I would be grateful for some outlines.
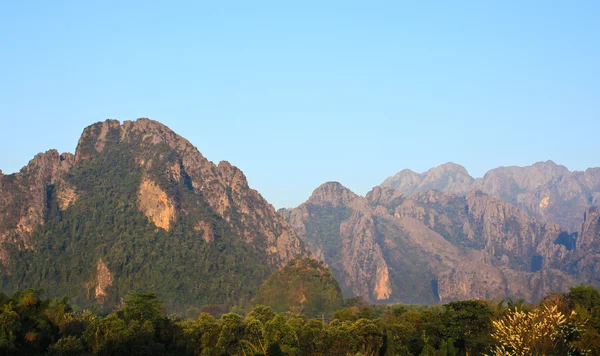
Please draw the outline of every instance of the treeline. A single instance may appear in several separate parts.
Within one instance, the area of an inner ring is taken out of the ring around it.
[[[377,306],[367,305],[357,298],[347,300],[344,308],[327,317],[311,318],[291,313],[276,313],[268,306],[258,306],[246,311],[240,310],[216,316],[204,312],[195,318],[184,319],[166,314],[164,305],[153,293],[134,293],[127,296],[117,311],[104,316],[96,315],[93,310],[76,311],[66,299],[44,299],[42,290],[19,291],[10,296],[0,293],[0,355],[310,355],[600,355],[600,292],[595,287],[579,286],[564,294],[552,294],[537,304],[526,304],[521,300],[510,300],[500,302],[475,300],[452,302],[442,306]]]

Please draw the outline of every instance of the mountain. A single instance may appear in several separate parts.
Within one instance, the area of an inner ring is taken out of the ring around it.
[[[318,257],[324,261],[339,281],[345,296],[360,295],[371,302],[390,303],[432,303],[471,298],[522,298],[536,300],[554,290],[562,291],[578,282],[578,275],[567,268],[574,255],[573,235],[561,230],[558,225],[540,222],[508,203],[480,192],[472,192],[462,195],[432,191],[405,196],[400,191],[388,188],[376,187],[364,197],[355,194],[337,182],[328,182],[317,188],[307,201],[294,209],[283,209],[279,211]]]
[[[147,119],[121,122],[110,120],[94,124],[84,130],[74,154],[59,154],[55,149],[38,155],[18,173],[0,176],[0,289],[7,292],[26,287],[42,287],[53,295],[71,295],[75,303],[84,306],[99,303],[109,307],[119,304],[123,296],[132,290],[152,290],[165,300],[171,310],[180,311],[191,305],[248,303],[263,282],[277,269],[296,256],[310,253],[292,229],[256,191],[250,188],[243,173],[226,161],[215,164],[209,161],[189,142],[158,122]]]
[[[392,177],[387,178],[380,186],[395,189],[408,196],[421,192],[433,190],[464,195],[473,190],[479,190],[489,195],[510,203],[541,221],[558,223],[562,228],[570,232],[577,232],[582,223],[583,215],[586,209],[600,204],[600,168],[590,168],[585,171],[570,171],[565,167],[550,161],[536,163],[526,167],[500,167],[488,171],[483,178],[473,179],[464,168],[456,164],[448,163],[432,169],[422,174],[418,174],[408,170],[404,170]]]
[[[338,284],[328,268],[324,267],[322,263],[305,257],[292,260],[276,272],[272,274],[269,278],[260,288],[254,300],[255,304],[271,306],[277,312],[289,312],[300,313],[310,316],[319,316],[323,313],[332,313],[342,307],[342,293]]]
[[[37,155],[19,172],[0,176],[0,290],[9,293],[28,287],[44,288],[53,296],[71,295],[74,303],[84,308],[97,304],[105,311],[114,308],[131,291],[155,291],[172,312],[182,312],[192,305],[245,305],[274,298],[274,303],[308,313],[339,302],[338,287],[346,297],[358,295],[371,302],[437,303],[460,299],[520,297],[532,300],[579,283],[600,284],[600,213],[596,206],[600,198],[600,169],[572,172],[551,162],[537,163],[530,167],[503,167],[490,171],[481,179],[472,179],[463,167],[449,163],[420,174],[404,170],[362,197],[333,181],[318,187],[307,201],[294,209],[276,210],[249,186],[243,172],[225,161],[215,164],[207,160],[191,143],[156,121],[143,119],[121,122],[110,120],[94,124],[84,129],[74,154],[51,150]],[[298,257],[314,256],[324,262],[323,266]]]
[[[450,162],[433,168],[422,174],[417,173],[407,169],[401,171],[395,175],[386,179],[380,186],[393,189],[400,191],[404,195],[411,195],[417,192],[421,192],[431,190],[435,190],[459,194],[465,194],[472,189],[474,179],[470,176],[465,168],[459,165]]]

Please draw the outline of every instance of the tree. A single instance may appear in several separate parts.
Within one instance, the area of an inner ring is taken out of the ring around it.
[[[10,304],[2,306],[2,310],[0,313],[0,352],[4,354],[8,354],[8,353],[16,350],[18,345],[17,343],[17,339],[21,326],[18,313],[16,312]]]
[[[121,318],[126,322],[134,320],[142,321],[151,321],[153,324],[158,323],[163,319],[162,311],[164,307],[163,303],[158,299],[155,293],[131,293],[125,297],[125,303],[118,313]]]
[[[454,346],[468,354],[482,354],[486,349],[490,342],[490,335],[492,327],[491,318],[493,317],[493,313],[490,307],[486,302],[477,300],[462,301],[452,302],[446,305],[442,319],[443,327],[443,334],[446,339],[452,339],[456,341]]]
[[[270,320],[274,318],[276,314],[271,307],[262,305],[258,305],[253,308],[253,309],[246,317],[247,320],[252,319],[257,319],[260,323],[265,324]]]
[[[509,353],[513,355],[536,355],[567,354],[568,347],[565,343],[564,332],[564,328],[567,324],[568,318],[563,313],[559,311],[557,306],[542,305],[528,312],[521,311],[516,309],[499,320],[493,321],[493,330],[492,337],[500,344],[493,350],[495,355],[505,355]]]
[[[327,334],[326,338],[327,350],[326,354],[331,355],[337,355],[344,356],[353,350],[356,342],[355,341],[349,327],[348,322],[342,322],[336,319],[335,319],[327,326]]]
[[[244,327],[242,319],[239,315],[231,313],[223,315],[220,320],[220,331],[216,346],[221,349],[226,355],[235,355],[240,354],[244,344],[242,342]]]
[[[596,288],[592,286],[578,286],[570,288],[570,292],[568,294],[568,298],[573,304],[578,305],[586,309],[590,314],[595,316],[600,314],[600,291]]]
[[[248,319],[248,317],[245,322],[245,326],[244,333],[246,337],[245,343],[253,354],[266,353],[267,351],[267,343],[265,339],[264,330],[264,325],[258,319],[252,318]]]
[[[374,355],[378,354],[379,349],[383,346],[384,334],[377,324],[372,320],[362,318],[358,320],[350,327],[350,331],[353,335],[355,340],[356,340],[359,351],[364,355]]]
[[[113,355],[126,354],[129,350],[128,343],[129,335],[125,321],[119,318],[114,313],[105,318],[97,317],[93,318],[87,328],[83,335],[83,339],[90,348],[91,353],[102,355]]]
[[[302,326],[301,330],[297,333],[299,345],[299,354],[304,355],[320,355],[325,354],[326,348],[327,347],[326,338],[327,333],[324,325],[320,319],[312,319]]]
[[[596,288],[592,286],[577,286],[570,289],[567,298],[572,307],[576,312],[576,318],[579,325],[583,325],[581,332],[577,340],[574,340],[573,345],[580,350],[585,350],[594,355],[600,355],[600,291]]]
[[[264,333],[266,342],[269,347],[273,344],[278,344],[283,352],[289,353],[298,347],[298,338],[294,330],[286,321],[282,315],[279,314],[265,324],[265,331]]]
[[[181,331],[180,341],[177,345],[181,348],[184,348],[195,355],[212,355],[216,353],[216,346],[220,331],[219,325],[213,316],[207,313],[201,313],[196,320],[190,320],[190,319],[176,323],[177,327],[179,327]]]
[[[49,347],[48,352],[48,356],[77,356],[85,354],[86,349],[81,339],[74,336],[68,336],[60,339],[54,344]]]

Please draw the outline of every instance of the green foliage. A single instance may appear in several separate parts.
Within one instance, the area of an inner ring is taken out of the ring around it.
[[[86,349],[84,344],[81,339],[74,336],[65,336],[52,345],[48,349],[48,356],[75,356],[82,355],[86,353]]]
[[[179,340],[177,341],[177,345],[180,350],[185,350],[187,353],[195,355],[212,355],[216,353],[216,346],[220,331],[220,326],[212,315],[203,312],[195,321],[190,319],[176,323],[175,326],[178,330],[179,334]]]
[[[159,300],[157,298],[155,293],[132,293],[126,297],[125,304],[119,312],[120,317],[127,322],[134,320],[144,322],[148,321],[154,324],[158,323],[162,318],[161,311],[163,308],[163,303]]]
[[[230,313],[222,316],[220,322],[220,331],[217,343],[217,348],[221,349],[225,354],[232,355],[240,354],[243,347],[242,339],[243,335],[244,327],[242,319],[239,315]]]
[[[576,320],[578,324],[583,325],[582,330],[578,330],[578,338],[573,342],[579,350],[587,350],[589,355],[600,355],[600,291],[596,288],[592,286],[579,286],[570,288],[570,292],[566,296],[572,307],[576,313]]]
[[[507,350],[501,341],[495,342],[491,337],[490,322],[498,325],[519,310],[505,307],[492,311],[485,301],[466,301],[454,302],[441,306],[422,306],[402,305],[369,307],[363,304],[352,304],[334,315],[342,316],[351,310],[353,318],[337,317],[327,323],[321,318],[312,319],[292,313],[276,313],[268,306],[259,306],[249,311],[245,318],[235,313],[224,314],[218,319],[207,313],[201,313],[197,318],[182,320],[165,316],[162,303],[153,293],[134,293],[126,296],[120,309],[104,317],[88,312],[75,312],[67,299],[43,299],[41,290],[16,291],[11,297],[0,293],[0,355],[191,355],[217,356],[224,355],[419,355],[448,356],[485,354],[491,352],[504,355]],[[553,295],[536,306],[525,306],[530,310],[546,310],[550,305],[554,312],[569,315],[569,320],[550,324],[561,341],[555,350],[545,349],[544,354],[598,355],[597,343],[598,329],[588,324],[582,329],[579,311],[587,312],[587,308],[595,303],[595,298],[581,298],[581,294],[593,296],[597,291],[585,289],[576,289],[566,296]],[[531,318],[523,331],[530,336],[529,329],[541,330],[549,325],[536,325],[537,321]],[[369,309],[370,318],[359,318],[360,312]]]
[[[600,291],[596,287],[583,285],[570,288],[570,292],[568,294],[568,298],[575,304],[587,309],[590,313],[595,314],[600,314]]]
[[[367,355],[376,354],[383,345],[384,339],[384,333],[375,321],[366,319],[359,319],[350,327],[350,331],[356,340],[356,346],[362,354]]]
[[[329,270],[320,263],[309,258],[299,258],[289,262],[281,269],[273,274],[260,288],[254,300],[255,303],[267,305],[271,307],[277,312],[291,311],[295,313],[300,313],[310,316],[317,316],[324,313],[329,315],[342,306],[342,294],[337,282]]]
[[[484,352],[491,341],[490,336],[492,328],[492,321],[493,313],[488,303],[484,301],[472,300],[464,301],[453,302],[446,305],[444,314],[442,315],[444,327],[442,332],[445,338],[455,340],[455,346],[460,350],[472,354],[480,354]]]
[[[19,320],[19,314],[13,309],[11,305],[4,305],[0,314],[0,349],[3,353],[7,353],[11,352],[16,351],[18,346],[17,337],[21,327]]]

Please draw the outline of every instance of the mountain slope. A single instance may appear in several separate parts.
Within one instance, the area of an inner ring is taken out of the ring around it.
[[[109,307],[117,304],[124,295],[133,290],[155,290],[172,310],[181,310],[191,304],[246,304],[268,276],[287,261],[308,251],[291,228],[257,192],[249,188],[244,174],[226,161],[215,165],[202,156],[195,147],[160,123],[145,118],[133,122],[106,121],[89,126],[83,132],[74,156],[53,151],[39,155],[19,173],[0,177],[0,256],[2,260],[1,289],[8,292],[28,286],[45,288],[54,295],[73,295],[75,303],[84,306],[100,302]]]
[[[280,211],[305,241],[331,269],[346,296],[360,295],[373,302],[434,303],[460,299],[522,297],[532,301],[554,290],[563,290],[576,283],[576,278],[561,269],[574,253],[563,244],[554,242],[564,233],[556,225],[540,223],[507,203],[480,193],[471,193],[467,197],[432,191],[406,197],[396,190],[376,187],[364,197],[356,195],[338,183],[330,182],[319,187],[307,201],[296,208]]]
[[[272,275],[260,288],[253,303],[270,306],[277,312],[289,312],[300,313],[310,316],[317,316],[323,313],[330,314],[342,307],[342,293],[337,282],[329,270],[320,263],[309,258],[304,257],[292,260]]]

